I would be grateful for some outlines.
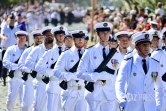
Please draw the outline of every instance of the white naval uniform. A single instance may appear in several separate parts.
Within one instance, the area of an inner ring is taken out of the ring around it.
[[[1,41],[1,45],[2,49],[6,50],[9,46],[15,45],[17,42],[16,43],[15,33],[20,30],[16,27],[15,27],[12,29],[11,30],[8,24],[6,27],[5,27],[1,30],[1,34],[6,36],[7,38],[7,40],[3,40],[3,38]]]
[[[22,107],[22,111],[32,111],[32,105],[34,101],[34,90],[33,79],[29,73],[28,77],[27,81],[24,81],[23,88],[23,98]],[[19,70],[21,70],[23,72],[30,73],[31,72],[31,68],[30,70],[29,68],[25,66],[25,61],[28,55],[34,47],[35,46],[30,46],[32,47],[27,48],[23,53],[20,58],[18,64]]]
[[[27,12],[26,18],[27,16],[28,26],[28,31],[30,32],[34,30],[35,28],[35,21],[34,17],[35,15],[29,12],[28,14]]]
[[[166,52],[161,49],[159,49],[155,51],[151,54],[151,58],[153,58],[159,61],[160,63],[161,72],[161,76],[163,76],[166,72],[166,61],[165,63],[166,59]],[[164,96],[163,100],[162,111],[166,111],[166,104],[165,106],[166,102],[166,82],[163,81],[164,89]]]
[[[62,53],[62,54],[59,58],[56,64],[55,69],[54,75],[62,80],[68,81],[67,82],[67,93],[66,93],[62,96],[67,97],[66,101],[64,102],[63,109],[65,111],[86,111],[87,107],[87,103],[85,99],[84,100],[85,89],[85,85],[83,80],[77,78],[76,72],[68,72],[68,70],[69,70],[79,61],[78,50],[75,46],[73,46],[68,50]],[[83,55],[84,49],[82,47],[81,52]],[[79,90],[78,91],[78,86],[81,86],[81,89]],[[77,83],[76,80],[79,80]]]
[[[50,66],[56,62],[59,56],[59,49],[57,45],[53,45],[55,46],[51,49],[45,52],[41,58],[40,59],[36,66],[35,70],[40,73],[40,74],[45,75],[45,76],[50,78],[50,80],[46,88],[47,93],[48,97],[47,104],[48,102],[47,107],[47,111],[60,111],[61,109],[61,89],[59,85],[60,81],[61,83],[60,79],[54,76],[53,71]],[[63,52],[65,48],[63,44],[61,47]]]
[[[20,99],[20,104],[22,104],[22,91],[23,81],[21,77],[22,77],[21,71],[18,69],[18,65],[19,64],[13,63],[19,59],[22,53],[26,47],[26,45],[24,49],[21,49],[17,46],[19,45],[14,45],[10,47],[9,47],[6,52],[3,59],[3,66],[8,69],[10,70],[8,71],[15,70],[14,75],[14,77],[12,78],[9,77],[8,88],[7,106],[7,110],[9,111],[13,111],[14,109],[15,103],[18,95],[19,93]]]
[[[119,57],[121,57],[120,60],[122,60],[118,62],[122,63],[121,62],[124,58],[126,54],[130,53],[132,49],[131,50],[129,46],[127,49],[127,52],[125,53],[120,52],[119,46],[117,49],[117,52],[119,52],[121,56]]]
[[[33,107],[33,111],[46,111],[47,107],[46,108],[47,104],[47,98],[46,89],[46,85],[42,80],[42,75],[38,73],[37,72],[35,87],[34,94],[35,98],[34,98],[35,103]],[[45,53],[44,52],[48,50],[49,49],[46,49],[44,44],[42,44],[38,46],[32,49],[32,50],[29,54],[25,62],[25,66],[32,70],[36,71],[35,68],[36,65],[41,56]]]
[[[118,67],[119,69],[119,63],[117,65],[116,63],[117,67],[113,67],[112,60],[116,60],[118,61],[116,62],[120,62],[121,56],[119,52],[116,52],[115,54],[108,63],[107,66],[108,67],[113,70],[115,70],[114,74],[113,75],[104,71],[100,72],[102,73],[94,72],[95,68],[96,70],[103,60],[103,54],[102,50],[104,47],[98,43],[94,46],[86,50],[85,53],[84,53],[77,70],[78,72],[78,78],[88,81],[95,82],[94,85],[94,90],[93,92],[86,95],[86,99],[90,107],[90,111],[113,111],[117,110],[117,104],[115,90],[115,81]],[[109,50],[110,52],[109,46],[105,46],[106,53],[108,56]],[[101,80],[106,80],[106,83],[103,87]]]
[[[161,109],[163,93],[163,87],[161,78],[160,73],[160,66],[158,62],[148,57],[146,57],[147,68],[148,70],[146,76],[142,67],[142,59],[144,59],[137,54],[136,54],[133,56],[134,57],[127,60],[123,60],[123,61],[121,64],[118,75],[116,81],[116,94],[118,99],[120,103],[126,100],[127,98],[127,102],[125,106],[125,111],[162,111]],[[158,77],[155,83],[152,79],[152,72],[158,72]],[[126,85],[127,83],[127,90],[125,90]]]

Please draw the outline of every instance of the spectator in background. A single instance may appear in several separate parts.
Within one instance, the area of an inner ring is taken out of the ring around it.
[[[142,19],[147,20],[148,18],[148,17],[145,13],[145,9],[143,8],[142,7],[139,11],[139,13],[137,19],[138,20],[142,18]]]
[[[27,16],[25,17],[27,17],[28,29],[29,32],[33,31],[35,28],[35,18],[34,20],[35,16],[34,18],[34,13],[33,9],[29,9],[28,12]]]
[[[164,10],[162,8],[162,3],[160,2],[158,2],[157,7],[156,11],[155,9],[155,14],[159,14],[161,16],[165,15],[164,14]]]
[[[7,24],[8,14],[6,13],[4,13],[2,18],[1,29],[2,29],[7,26],[8,22]]]
[[[21,13],[18,13],[16,17],[16,19],[15,26],[20,30],[26,31],[26,28],[25,21],[23,21],[23,19],[21,15]]]
[[[154,31],[158,30],[158,25],[157,27],[158,23],[156,21],[152,21],[150,22],[151,26],[151,29],[148,31],[151,31],[156,30]]]
[[[100,13],[99,11],[98,18],[99,20],[103,20],[104,14],[104,8],[100,8]]]
[[[44,16],[44,22],[45,26],[48,26],[51,21],[51,15],[48,9],[44,9],[46,10],[43,10]]]
[[[54,26],[58,26],[57,25],[60,20],[61,19],[59,14],[57,10],[54,10],[51,15],[51,22]]]
[[[74,22],[73,21],[74,16],[71,10],[69,8],[69,11],[67,13],[67,21],[68,25],[70,25]]]
[[[136,19],[136,15],[137,17],[136,12],[135,10],[131,10],[130,13],[130,25],[129,25],[131,30],[134,30],[136,27],[137,22]]]
[[[36,10],[38,11],[35,13],[35,21],[36,19],[35,23],[36,23],[35,29],[42,29],[43,20],[44,16],[43,18],[43,14],[40,10]]]
[[[59,12],[61,20],[60,18],[60,24],[63,25],[65,21],[65,13],[63,9],[64,8],[60,8],[60,12]]]

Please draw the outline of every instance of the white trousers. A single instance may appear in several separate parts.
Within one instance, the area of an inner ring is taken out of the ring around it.
[[[23,85],[23,98],[22,111],[32,111],[32,107],[34,100],[34,86],[32,81],[25,81]]]
[[[112,101],[105,102],[95,101],[87,100],[87,103],[88,101],[90,111],[117,111],[118,109],[118,105],[116,100]]]
[[[48,97],[47,104],[47,111],[61,111],[62,109],[61,103],[61,99],[60,94],[58,95],[59,94],[55,94],[47,92]]]
[[[46,88],[46,84],[41,81],[39,82],[35,85],[34,96],[34,102],[33,111],[47,111],[47,97]]]
[[[166,111],[166,96],[163,97],[162,110],[160,111]]]
[[[85,97],[68,97],[64,103],[63,110],[66,111],[87,111],[87,101],[83,98]]]
[[[16,103],[17,96],[19,95],[20,99],[20,106],[22,103],[22,92],[23,82],[21,78],[15,78],[15,77],[11,79],[9,78],[8,86],[8,90],[7,103],[7,110],[10,111],[14,111],[14,107]]]

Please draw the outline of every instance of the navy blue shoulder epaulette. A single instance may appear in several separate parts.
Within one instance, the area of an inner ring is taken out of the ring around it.
[[[90,46],[86,49],[89,49],[93,47],[94,45]]]
[[[126,53],[126,55],[127,55],[133,52],[133,50],[131,51]]]
[[[151,53],[149,53],[148,55],[150,58],[151,54]]]
[[[128,60],[134,57],[130,57],[123,60],[129,61]]]
[[[156,51],[160,51],[161,49],[158,48]]]
[[[67,48],[63,51],[61,52],[64,52],[70,49],[71,48]]]
[[[152,59],[158,62],[159,62],[159,61],[153,58],[150,59]]]
[[[166,47],[164,46],[162,47],[163,51]]]

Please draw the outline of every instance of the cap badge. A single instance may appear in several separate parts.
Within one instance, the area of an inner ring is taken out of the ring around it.
[[[83,34],[83,31],[80,31],[79,34]]]
[[[149,34],[145,34],[145,39],[149,39]]]
[[[63,27],[60,27],[60,30],[63,30]]]
[[[154,35],[158,35],[157,31],[155,31]]]
[[[104,23],[103,26],[106,27],[109,25],[106,23]]]

